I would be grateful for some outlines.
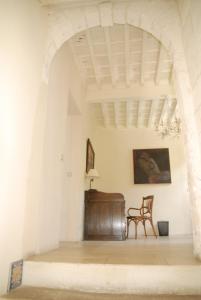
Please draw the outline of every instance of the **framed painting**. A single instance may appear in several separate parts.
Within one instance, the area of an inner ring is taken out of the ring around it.
[[[93,169],[94,168],[95,158],[95,153],[93,149],[92,145],[89,138],[88,140],[87,138],[87,142],[86,157],[86,173],[88,173],[90,169]]]
[[[133,150],[133,156],[134,178],[134,184],[152,184],[167,183],[171,183],[170,161],[169,160],[169,150],[166,148],[160,148],[158,149],[141,149]]]

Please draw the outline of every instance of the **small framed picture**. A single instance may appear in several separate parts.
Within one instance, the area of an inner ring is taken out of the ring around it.
[[[9,291],[16,288],[20,286],[22,282],[23,268],[23,260],[18,260],[20,261],[16,261],[11,264],[10,274],[10,278],[9,282],[8,291]]]
[[[93,169],[94,168],[95,158],[95,153],[93,149],[92,145],[89,138],[88,140],[87,138],[87,142],[86,157],[86,173],[88,173],[90,169]]]

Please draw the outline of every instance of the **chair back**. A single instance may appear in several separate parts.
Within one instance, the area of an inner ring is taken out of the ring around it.
[[[154,196],[152,195],[148,195],[150,196],[143,197],[143,200],[141,210],[141,215],[147,218],[152,218],[152,212],[153,206]]]

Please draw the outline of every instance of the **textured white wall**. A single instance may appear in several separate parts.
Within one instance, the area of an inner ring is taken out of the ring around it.
[[[200,200],[201,198],[201,178],[200,174],[201,164],[201,125],[200,121],[201,117],[200,103],[201,91],[200,87],[201,85],[201,54],[200,56],[201,41],[199,32],[201,27],[200,15],[201,9],[201,5],[200,1],[188,0],[183,1],[178,1],[177,0],[181,18],[181,31],[183,39],[183,45],[185,57],[187,63],[189,80],[184,84],[185,77],[184,70],[180,69],[181,79],[176,78],[178,89],[178,95],[185,100],[183,108],[185,123],[184,130],[186,137],[186,142],[188,157],[189,181],[189,187],[192,204],[194,247],[194,254],[201,260],[201,204]]]
[[[169,221],[170,231],[170,235],[181,234],[191,234],[190,205],[187,192],[187,180],[186,161],[184,156],[182,139],[161,139],[155,131],[144,129],[117,130],[96,128],[98,129],[92,131],[91,139],[96,153],[96,160],[95,165],[101,177],[94,182],[94,187],[101,191],[108,192],[119,192],[124,194],[126,202],[126,209],[130,207],[138,207],[141,205],[142,197],[151,194],[155,195],[154,206],[154,223],[160,220],[165,220]],[[172,184],[134,184],[133,169],[133,158],[132,149],[143,149],[146,148],[169,148]],[[134,224],[131,229],[130,233],[134,235]],[[142,225],[140,230],[142,233]]]
[[[184,47],[190,78],[193,93],[195,109],[195,114],[199,133],[200,141],[200,147],[201,145],[201,37],[200,33],[201,27],[201,20],[200,16],[201,12],[201,1],[190,0],[178,0],[178,6],[180,11],[181,19],[181,24],[183,39]]]
[[[27,0],[16,1],[8,0],[6,1],[0,1],[0,34],[1,38],[0,45],[1,50],[0,53],[0,126],[0,166],[0,242],[0,293],[5,292],[7,284],[10,263],[23,257],[23,237],[27,187],[29,162],[32,142],[33,128],[34,120],[39,94],[44,54],[46,30],[46,16],[37,1]]]

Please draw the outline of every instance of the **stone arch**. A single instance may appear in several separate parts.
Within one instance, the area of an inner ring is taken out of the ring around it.
[[[105,2],[97,6],[92,6],[84,8],[84,14],[82,9],[76,9],[56,11],[52,10],[50,14],[49,38],[47,43],[47,47],[44,67],[43,72],[43,79],[48,82],[49,69],[52,61],[56,53],[64,43],[74,35],[83,30],[97,26],[111,26],[114,24],[127,24],[132,25],[150,33],[162,43],[172,57],[174,63],[177,58],[183,56],[182,45],[182,41],[179,32],[178,15],[174,12],[175,7],[173,1],[166,1],[162,0],[159,8],[158,1],[150,1],[146,0],[136,1],[136,0],[129,3],[119,3],[113,4],[110,2]]]
[[[114,24],[130,24],[150,33],[160,41],[166,48],[172,57],[174,66],[175,76],[175,84],[178,98],[183,114],[183,125],[185,136],[185,141],[187,156],[189,188],[191,199],[193,225],[194,247],[194,254],[201,259],[201,204],[200,200],[201,196],[201,182],[200,177],[201,161],[197,129],[194,117],[193,99],[189,77],[187,69],[180,30],[179,16],[177,11],[177,7],[175,1],[157,0],[135,0],[126,3],[122,2],[115,3],[109,2],[105,2],[101,4],[88,7],[72,9],[70,10],[62,8],[62,10],[57,9],[50,11],[49,18],[49,36],[43,73],[43,80],[47,82],[51,63],[56,53],[65,42],[77,33],[83,30],[97,26],[111,26]]]

